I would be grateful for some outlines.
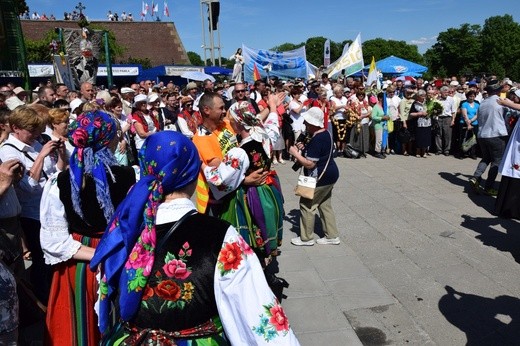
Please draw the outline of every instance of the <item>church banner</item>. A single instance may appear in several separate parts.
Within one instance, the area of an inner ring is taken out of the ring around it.
[[[345,70],[345,76],[351,75],[362,70],[364,66],[362,50],[360,33],[348,48],[348,50],[337,60],[328,67],[325,71],[331,77],[338,74],[343,70]]]
[[[248,82],[254,82],[253,73],[255,64],[256,64],[262,78],[269,76],[276,76],[282,78],[290,78],[288,79],[300,78],[307,79],[307,67],[305,46],[294,50],[283,52],[278,52],[260,49],[255,49],[247,47],[243,44],[242,49],[244,60],[244,80]]]

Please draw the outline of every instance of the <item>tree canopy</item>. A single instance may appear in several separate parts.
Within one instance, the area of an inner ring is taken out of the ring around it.
[[[482,27],[479,25],[463,24],[458,28],[451,28],[438,34],[437,42],[423,54],[431,73],[442,76],[457,75],[480,76],[494,74],[500,77],[506,76],[516,80],[520,80],[520,24],[514,21],[511,15],[489,17]]]

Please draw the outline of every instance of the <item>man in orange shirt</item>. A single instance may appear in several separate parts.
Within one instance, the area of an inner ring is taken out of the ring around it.
[[[226,113],[224,103],[220,95],[214,92],[207,92],[201,98],[199,104],[199,110],[203,118],[203,122],[198,128],[193,138],[193,141],[199,151],[199,155],[203,163],[198,179],[196,193],[196,198],[197,210],[202,213],[206,213],[213,216],[219,216],[222,204],[226,202],[226,198],[216,200],[210,190],[208,181],[204,173],[204,168],[209,167],[218,167],[222,162],[227,153],[232,149],[238,147],[238,143],[237,138],[229,122],[225,117]],[[261,169],[254,172],[243,179],[234,180],[234,186],[229,186],[228,189],[234,190],[242,183],[249,185],[259,185],[265,182],[268,172],[265,172]]]

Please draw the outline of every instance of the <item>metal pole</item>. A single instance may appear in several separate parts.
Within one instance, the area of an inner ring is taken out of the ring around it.
[[[209,23],[210,41],[210,45],[211,61],[213,67],[215,65],[214,46],[214,42],[213,25],[212,8],[211,3],[212,1],[211,0],[208,4],[209,14]]]
[[[206,51],[206,37],[205,32],[206,34],[205,28],[205,24],[203,12],[203,4],[206,2],[203,0],[201,0],[200,5],[201,3],[201,12],[202,30],[203,43],[202,45],[203,51],[204,63],[205,67],[207,65],[206,60],[207,62]]]
[[[110,52],[109,48],[108,33],[107,31],[104,31],[103,36],[104,34],[105,46],[106,67],[107,69],[107,82],[109,89],[113,84],[113,80],[112,69]]]
[[[220,30],[219,26],[217,31],[218,35],[218,50],[219,66],[222,66],[222,63],[221,48],[220,31],[219,28]]]

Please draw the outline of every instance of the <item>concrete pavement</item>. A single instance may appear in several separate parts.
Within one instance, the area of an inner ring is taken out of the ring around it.
[[[290,169],[291,163],[276,166],[284,191],[286,215],[282,253],[279,259],[279,275],[291,284],[284,292],[288,298],[281,302],[302,345],[441,345],[490,344],[503,345],[520,343],[520,222],[493,217],[494,197],[468,194],[467,182],[478,162],[470,159],[458,160],[453,157],[435,156],[420,158],[390,155],[385,161],[371,157],[356,160],[336,158],[340,171],[340,178],[333,191],[333,204],[342,241],[340,245],[315,245],[311,247],[298,247],[290,244],[290,239],[299,234],[298,200],[292,191],[298,175]]]

